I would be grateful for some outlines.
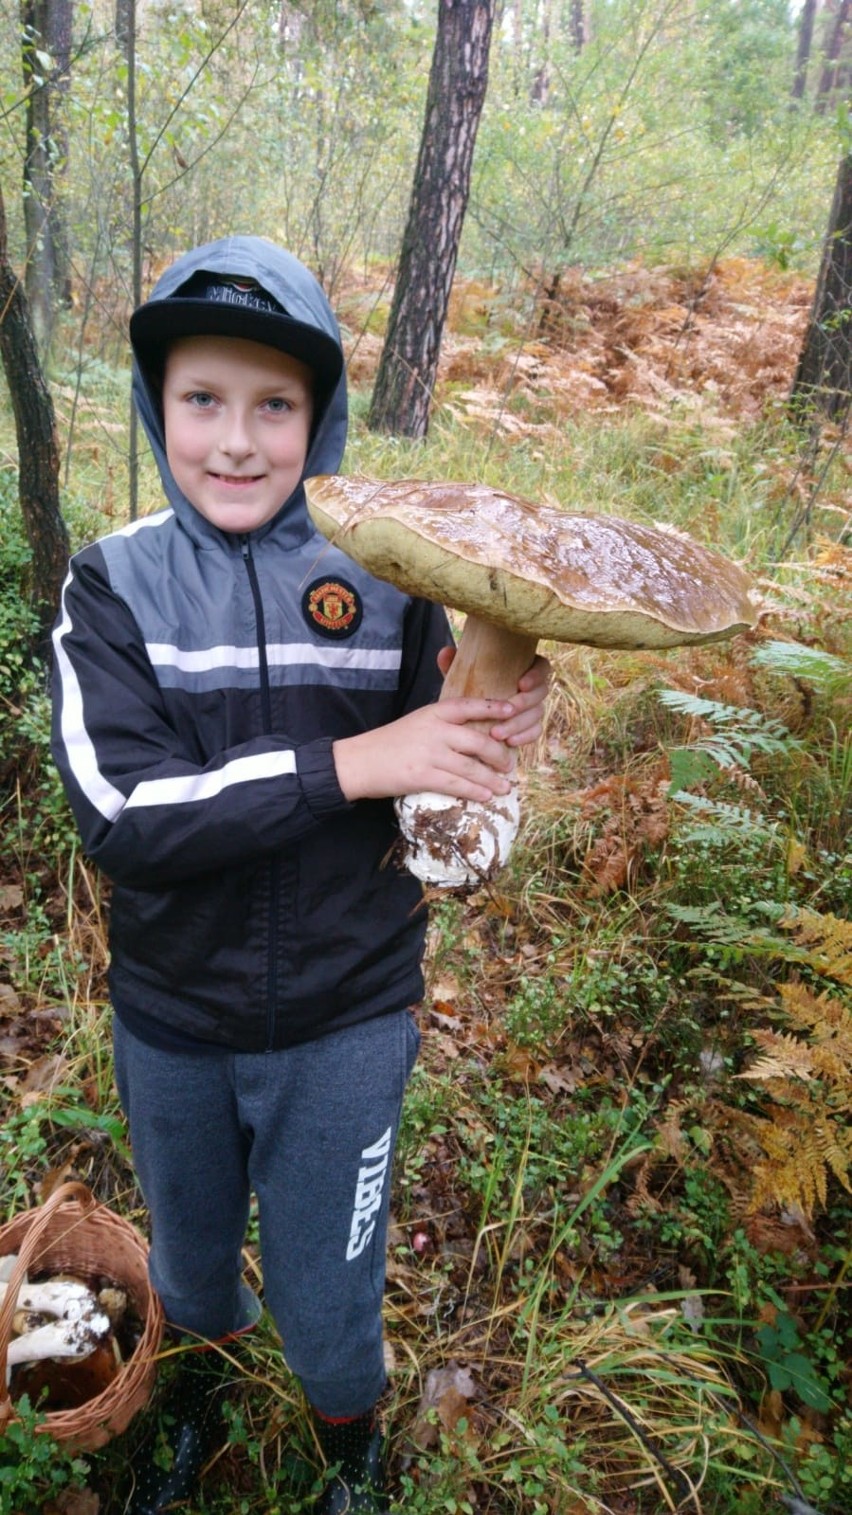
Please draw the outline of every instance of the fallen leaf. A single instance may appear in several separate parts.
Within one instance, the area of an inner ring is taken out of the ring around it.
[[[0,1017],[12,1017],[20,1013],[22,1008],[19,997],[11,985],[3,983],[0,987]]]
[[[575,1075],[565,1068],[560,1068],[551,1063],[541,1068],[538,1075],[539,1080],[554,1094],[574,1092],[577,1082]]]
[[[43,1056],[32,1063],[22,1083],[22,1106],[34,1103],[40,1094],[50,1090],[61,1082],[68,1069],[67,1060],[59,1053]]]
[[[89,1489],[67,1489],[61,1491],[55,1499],[45,1504],[42,1515],[99,1515],[100,1507],[100,1499],[98,1495]]]
[[[526,1081],[539,1077],[540,1066],[528,1051],[514,1043],[509,1043],[504,1054],[504,1064],[506,1072],[511,1076]]]
[[[684,1319],[691,1331],[695,1334],[699,1333],[704,1323],[704,1313],[703,1300],[699,1294],[687,1294],[681,1302],[681,1311]]]
[[[444,1368],[429,1370],[412,1432],[412,1438],[416,1446],[423,1450],[436,1446],[439,1440],[440,1428],[429,1415],[429,1411],[436,1410],[438,1419],[446,1431],[454,1431],[460,1420],[468,1415],[470,1404],[476,1393],[476,1386],[470,1371],[452,1360]]]

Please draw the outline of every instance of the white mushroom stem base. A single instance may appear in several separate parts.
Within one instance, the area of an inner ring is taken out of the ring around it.
[[[518,785],[514,780],[511,792],[486,804],[459,800],[427,791],[396,800],[396,813],[405,844],[405,865],[422,882],[436,888],[471,890],[490,880],[506,865],[518,828],[520,816]],[[515,634],[468,615],[454,661],[443,686],[441,697],[482,697],[500,700],[511,699],[517,692],[518,681],[535,657],[537,638]]]

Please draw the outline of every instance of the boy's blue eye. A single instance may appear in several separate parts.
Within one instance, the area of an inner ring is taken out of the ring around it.
[[[281,413],[289,409],[289,402],[282,397],[270,397],[266,402],[267,409],[277,414]]]
[[[209,408],[213,403],[213,397],[209,392],[201,391],[191,393],[188,397],[191,404],[198,408],[203,409]]]

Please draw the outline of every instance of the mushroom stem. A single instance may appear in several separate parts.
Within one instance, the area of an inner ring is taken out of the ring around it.
[[[93,1293],[83,1283],[70,1280],[48,1280],[47,1282],[31,1284],[26,1282],[20,1287],[15,1305],[18,1309],[70,1319],[77,1318],[95,1303]],[[4,1301],[9,1284],[0,1280],[0,1305]]]
[[[509,793],[486,804],[457,800],[430,791],[406,796],[396,802],[397,817],[406,846],[405,864],[421,881],[438,888],[472,889],[491,879],[506,863],[521,818],[517,781]],[[510,699],[517,691],[518,681],[535,657],[537,638],[499,627],[472,615],[468,615],[452,665],[444,683],[440,699],[455,697]],[[494,723],[482,723],[484,730]]]
[[[73,1321],[57,1320],[39,1327],[10,1341],[7,1350],[7,1365],[9,1369],[23,1363],[45,1359],[72,1358],[83,1358],[93,1351],[109,1330],[109,1319],[99,1312],[86,1319]]]
[[[501,628],[469,613],[460,638],[455,658],[444,683],[440,698],[455,697],[510,699],[516,694],[519,679],[529,668],[535,656],[538,639]]]

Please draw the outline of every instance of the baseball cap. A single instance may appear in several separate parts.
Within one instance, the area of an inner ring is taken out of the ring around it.
[[[343,355],[335,339],[318,328],[292,318],[273,297],[251,278],[198,271],[171,296],[139,305],[130,318],[130,338],[140,366],[154,372],[161,367],[168,344],[183,336],[213,335],[236,337],[270,346],[297,358],[314,370],[320,388],[329,393],[336,385],[343,369]]]

